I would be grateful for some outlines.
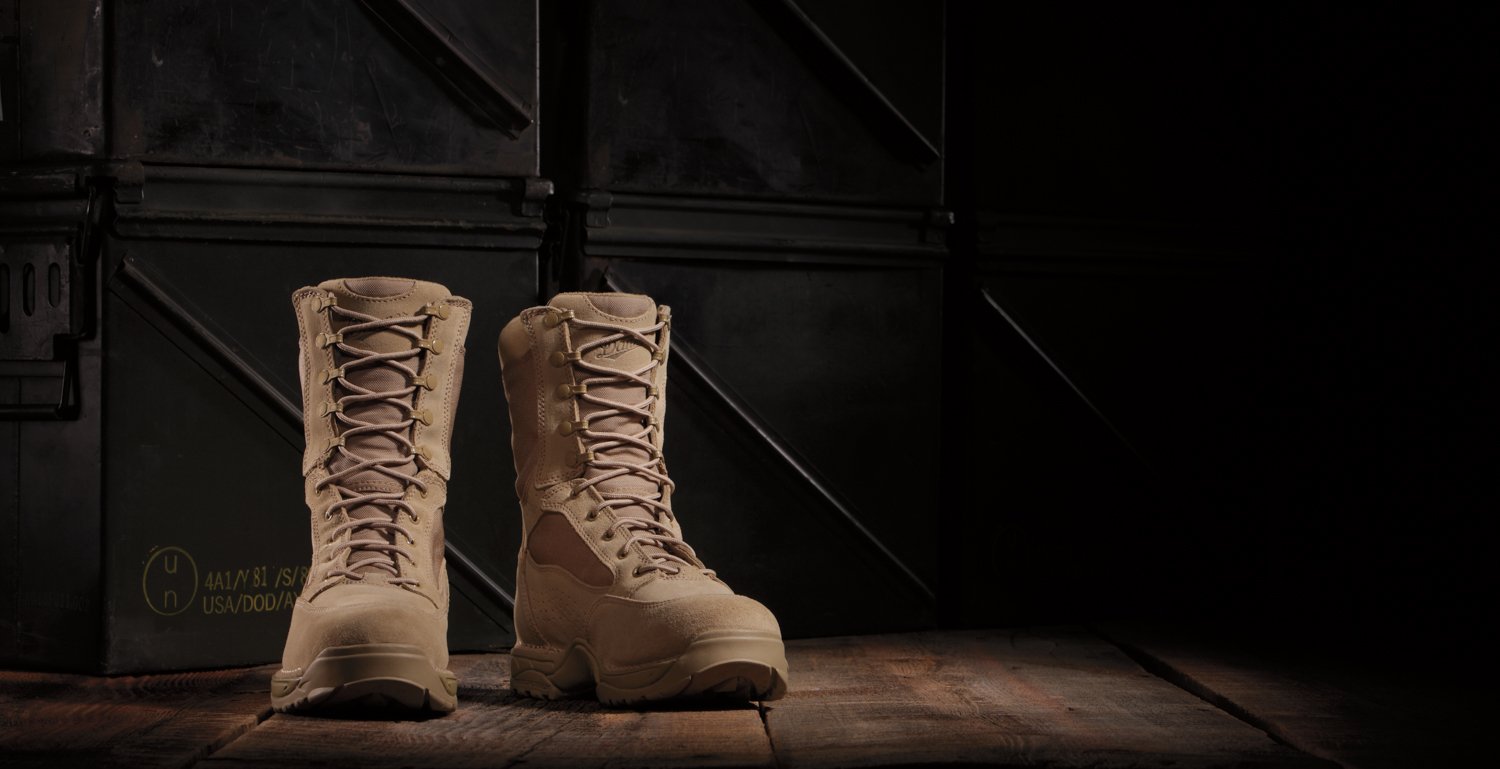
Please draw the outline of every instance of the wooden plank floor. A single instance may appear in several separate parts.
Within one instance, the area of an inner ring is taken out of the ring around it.
[[[1116,623],[1099,628],[1106,636],[1164,678],[1269,733],[1283,743],[1351,769],[1478,766],[1493,761],[1489,729],[1497,712],[1488,686],[1472,679],[1455,679],[1433,673],[1462,670],[1462,666],[1449,667],[1425,654],[1403,654],[1380,668],[1300,648],[1268,647],[1262,643],[1156,625]]]
[[[116,678],[28,672],[0,672],[0,766],[188,767],[245,734],[270,715],[268,677],[277,666],[260,668]]]
[[[378,721],[310,716],[277,715],[199,765],[205,769],[282,766],[437,767],[494,767],[514,765],[564,767],[632,766],[772,767],[776,766],[758,709],[752,704],[715,708],[681,707],[646,710],[603,709],[596,701],[543,702],[516,697],[510,690],[507,655],[464,655],[455,657],[452,668],[460,680],[460,709],[451,715],[423,720]]]
[[[460,710],[444,717],[414,719],[348,714],[337,716],[269,716],[267,683],[272,667],[113,679],[55,674],[0,672],[0,766],[271,767],[425,767],[538,766],[829,767],[970,765],[1077,767],[1301,767],[1366,766],[1295,735],[1329,718],[1327,692],[1313,692],[1304,702],[1280,672],[1239,664],[1234,680],[1193,684],[1173,669],[1210,680],[1216,658],[1198,646],[1191,662],[1158,639],[1125,648],[1166,677],[1148,672],[1117,646],[1081,628],[940,632],[790,642],[791,690],[784,700],[757,705],[676,705],[635,710],[601,708],[595,701],[541,702],[518,698],[510,691],[506,655],[458,655],[452,664],[460,679]],[[1209,688],[1228,685],[1246,703],[1259,675],[1278,698],[1262,720]],[[1360,758],[1378,753],[1385,735],[1346,713],[1338,739],[1361,746]],[[1142,651],[1150,646],[1181,667],[1172,669]],[[1411,742],[1411,729],[1397,741]]]
[[[782,765],[786,768],[973,763],[1005,766],[1110,767],[1321,767],[1326,763],[1275,743],[1264,733],[1143,670],[1119,650],[1080,628],[1059,628],[1010,631],[925,633],[853,639],[843,638],[799,642],[790,653],[795,687],[786,700],[767,705],[767,725]]]

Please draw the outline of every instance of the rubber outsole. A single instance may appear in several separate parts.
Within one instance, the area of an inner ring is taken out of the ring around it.
[[[321,708],[360,707],[451,712],[457,708],[457,680],[455,674],[434,667],[419,647],[399,644],[363,644],[324,649],[305,671],[279,671],[273,675],[271,697],[273,709],[278,712],[303,712]]]
[[[604,670],[589,642],[579,639],[562,652],[517,644],[511,651],[511,686],[518,694],[534,698],[554,700],[594,695],[603,705],[622,706],[669,699],[712,697],[766,701],[782,698],[787,690],[787,665],[782,641],[777,635],[735,631],[716,631],[699,636],[675,659],[617,671]]]

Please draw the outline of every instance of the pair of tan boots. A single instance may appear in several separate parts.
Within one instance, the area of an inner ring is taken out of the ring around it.
[[[523,695],[546,698],[594,694],[604,703],[616,705],[698,695],[774,700],[786,692],[787,666],[777,620],[764,606],[730,591],[682,540],[662,451],[670,310],[641,295],[570,293],[523,312],[503,329],[499,341],[524,533],[517,572],[512,687]],[[302,467],[311,519],[313,555],[309,578],[294,608],[281,670],[272,676],[272,706],[283,712],[339,705],[381,705],[452,712],[457,706],[457,679],[447,668],[447,584],[442,520],[450,471],[450,447],[472,304],[434,283],[394,278],[337,279],[295,292],[306,443]]]

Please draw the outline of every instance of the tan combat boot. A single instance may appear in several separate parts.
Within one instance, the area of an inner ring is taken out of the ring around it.
[[[450,712],[456,708],[457,680],[447,668],[447,615],[449,592],[445,567],[442,517],[450,468],[450,441],[463,370],[464,345],[472,304],[434,283],[392,278],[334,279],[293,295],[301,334],[300,370],[306,440],[303,468],[306,498],[311,511],[313,554],[310,575],[294,608],[282,666],[272,679],[272,706],[282,712],[341,704],[383,705]]]
[[[594,691],[601,702],[614,705],[709,693],[764,700],[781,698],[787,686],[787,662],[775,616],[756,601],[737,595],[694,555],[670,506],[673,486],[661,455],[670,310],[641,295],[571,293],[558,295],[548,306],[526,310],[501,332],[499,347],[512,422],[524,537],[519,557],[515,617],[517,641],[511,656],[512,687],[521,694],[551,699]]]

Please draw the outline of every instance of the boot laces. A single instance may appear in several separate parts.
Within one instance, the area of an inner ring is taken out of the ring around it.
[[[675,554],[674,550],[696,559],[694,551],[685,541],[670,534],[663,521],[676,521],[672,510],[661,500],[676,485],[665,473],[664,459],[655,442],[656,430],[650,418],[659,395],[654,394],[649,374],[663,362],[664,350],[653,337],[668,325],[667,319],[647,328],[635,329],[620,325],[571,317],[565,322],[579,328],[598,329],[609,333],[580,346],[571,365],[596,376],[577,382],[587,389],[577,397],[602,409],[587,416],[589,424],[617,415],[640,419],[644,427],[635,433],[602,431],[589,426],[578,432],[584,447],[580,463],[604,472],[577,485],[574,495],[609,480],[630,476],[642,477],[658,490],[647,494],[597,489],[602,501],[588,514],[591,519],[606,510],[615,510],[616,520],[605,533],[608,540],[621,533],[627,535],[617,554],[623,558],[631,546],[639,542],[650,561],[636,569],[636,575],[655,570],[675,575],[684,567],[697,568],[708,577],[716,576],[714,570],[702,568]],[[634,371],[614,369],[587,362],[588,351],[628,339],[654,353],[650,363]],[[647,398],[634,404],[611,401],[598,395],[595,388],[606,385],[626,385],[645,389]],[[631,461],[619,450],[629,447],[640,449],[651,458],[644,462]],[[646,510],[651,516],[626,515],[615,509],[633,506]]]
[[[389,518],[351,518],[334,529],[330,537],[335,540],[348,531],[351,537],[333,549],[331,559],[347,548],[351,553],[346,568],[330,570],[329,575],[362,581],[366,575],[352,570],[369,567],[390,573],[387,583],[419,585],[418,579],[401,575],[398,556],[414,564],[412,553],[397,543],[403,536],[409,545],[416,543],[410,530],[396,522],[401,509],[415,522],[418,513],[405,498],[405,489],[414,485],[425,495],[426,483],[395,468],[412,462],[416,447],[408,436],[416,419],[410,416],[397,422],[379,423],[363,419],[370,404],[387,403],[408,414],[416,385],[381,391],[372,390],[350,381],[350,374],[383,366],[397,370],[407,383],[417,376],[423,350],[414,346],[411,350],[383,353],[362,349],[341,341],[336,345],[347,359],[335,380],[348,394],[336,401],[339,410],[333,413],[343,428],[344,444],[335,448],[354,464],[319,481],[316,490],[332,485],[341,498],[324,513],[329,519],[341,509],[347,513],[364,506],[383,508]],[[424,337],[407,326],[425,327],[426,317],[412,316],[381,319],[334,305],[328,309],[356,321],[340,330],[346,338],[362,332],[395,332],[419,342]],[[363,457],[348,446],[350,437],[374,433],[391,439],[404,449],[406,456],[382,457]],[[403,492],[355,490],[340,483],[366,470],[376,472],[402,484]],[[356,538],[362,529],[391,535],[391,541]]]

